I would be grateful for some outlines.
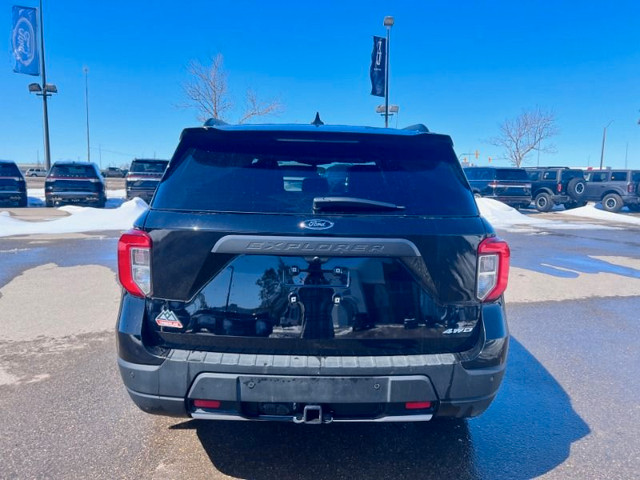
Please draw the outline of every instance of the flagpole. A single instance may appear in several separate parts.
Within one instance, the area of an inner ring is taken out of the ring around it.
[[[389,69],[390,47],[390,30],[394,23],[394,18],[391,16],[385,16],[383,23],[387,30],[387,36],[385,62],[385,128],[388,128],[389,110]]]
[[[44,41],[43,15],[42,10],[42,0],[39,1],[40,9],[39,7],[40,18],[40,36],[41,54],[42,86],[43,112],[44,147],[45,167],[48,171],[51,166],[50,151],[49,128],[48,116],[47,97],[52,94],[47,91],[46,86],[45,56]]]

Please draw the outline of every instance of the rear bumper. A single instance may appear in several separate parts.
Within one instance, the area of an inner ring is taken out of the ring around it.
[[[132,400],[145,412],[161,415],[210,419],[245,420],[274,420],[299,422],[305,407],[320,410],[323,423],[330,421],[424,421],[436,417],[472,417],[481,414],[490,405],[500,386],[505,370],[508,345],[508,334],[503,305],[495,304],[483,307],[481,339],[473,350],[456,354],[373,356],[335,356],[265,355],[175,350],[169,351],[166,357],[155,356],[146,350],[135,331],[142,322],[129,318],[143,312],[140,307],[123,302],[118,328],[118,363],[123,381]],[[195,399],[220,401],[221,406],[215,409],[199,408],[193,404]],[[259,411],[265,405],[293,410],[279,415],[270,415]],[[406,410],[406,402],[429,402],[429,407]]]
[[[15,191],[0,191],[0,203],[9,202],[18,202],[22,201],[27,198],[27,193],[22,191],[17,190]]]
[[[47,201],[54,204],[69,203],[77,203],[98,204],[104,196],[97,192],[58,192],[54,191],[52,192],[46,192],[45,197]]]
[[[128,200],[133,198],[138,197],[145,201],[149,204],[155,192],[155,188],[148,189],[140,188],[126,188],[126,199]]]

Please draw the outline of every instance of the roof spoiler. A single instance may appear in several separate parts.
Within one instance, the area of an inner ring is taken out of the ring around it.
[[[428,133],[430,132],[428,128],[423,124],[416,124],[401,128],[404,130],[410,130],[419,132],[424,133]]]

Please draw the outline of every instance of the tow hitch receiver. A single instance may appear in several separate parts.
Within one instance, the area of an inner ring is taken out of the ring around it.
[[[303,410],[302,415],[297,415],[293,417],[294,423],[301,424],[301,423],[310,424],[316,424],[329,423],[332,421],[332,417],[329,414],[327,417],[323,417],[322,407],[319,405],[306,405]]]

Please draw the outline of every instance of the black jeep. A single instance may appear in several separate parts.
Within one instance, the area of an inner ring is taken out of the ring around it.
[[[312,423],[379,421],[425,421],[435,417],[470,417],[482,413],[495,397],[505,371],[508,337],[503,295],[508,280],[509,249],[480,215],[448,136],[430,133],[422,126],[404,130],[317,125],[213,126],[186,129],[147,212],[136,221],[134,229],[123,234],[118,245],[118,270],[123,292],[117,325],[118,361],[122,378],[133,401],[144,411],[155,414],[229,420],[272,420]]]
[[[585,172],[585,178],[587,181],[585,195],[583,199],[587,201],[601,202],[604,210],[611,212],[619,212],[623,206],[627,206],[631,211],[640,211],[640,170],[608,170],[589,170]]]
[[[587,203],[584,199],[586,191],[586,184],[582,170],[565,167],[530,167],[526,168],[532,187],[532,195],[535,207],[542,212],[547,212],[551,210],[554,205],[562,205],[567,209],[583,206]]]

